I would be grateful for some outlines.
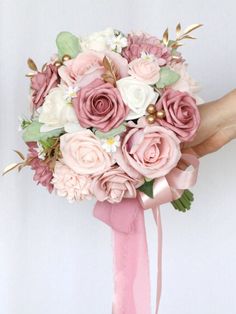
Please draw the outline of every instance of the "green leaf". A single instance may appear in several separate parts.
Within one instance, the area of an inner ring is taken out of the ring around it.
[[[179,80],[180,76],[179,74],[167,67],[162,67],[160,71],[160,78],[158,82],[156,83],[156,87],[159,88],[163,88],[165,87],[173,84]]]
[[[55,143],[55,138],[49,138],[45,140],[41,140],[39,141],[42,146],[44,149],[48,149],[52,147]]]
[[[153,198],[153,188],[154,180],[148,181],[145,180],[145,183],[137,189],[142,192],[151,198]]]
[[[69,32],[61,32],[57,35],[56,42],[56,43],[58,50],[59,57],[61,58],[65,55],[69,55],[71,58],[75,58],[81,50],[80,42],[78,37]]]
[[[25,128],[23,132],[23,140],[26,142],[41,141],[41,140],[45,141],[49,138],[53,137],[57,137],[62,134],[64,130],[62,128],[53,130],[49,132],[40,132],[40,129],[43,124],[38,122],[39,121],[33,121],[30,125]]]
[[[191,209],[191,205],[194,199],[193,197],[193,193],[192,192],[188,190],[184,190],[184,191],[180,198],[176,200],[171,202],[171,203],[175,209],[182,212],[186,212],[186,211]]]
[[[107,138],[111,138],[122,133],[126,130],[126,127],[124,125],[120,125],[119,127],[113,129],[108,132],[102,132],[98,130],[95,130],[95,134],[98,138],[102,139]]]

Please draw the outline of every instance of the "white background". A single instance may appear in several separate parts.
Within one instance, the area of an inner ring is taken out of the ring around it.
[[[215,99],[236,86],[236,4],[234,0],[217,1],[213,0],[146,0],[140,1],[86,0],[0,0],[0,169],[17,158],[11,150],[15,148],[25,152],[25,148],[17,129],[18,122],[17,117],[23,113],[27,113],[28,79],[23,77],[27,71],[26,60],[30,56],[41,66],[55,50],[55,37],[60,30],[68,30],[77,34],[84,34],[110,26],[126,31],[131,30],[143,30],[160,36],[168,24],[172,30],[180,20],[185,27],[192,23],[202,22],[206,26],[197,32],[198,40],[194,42],[188,42],[182,50],[190,65],[190,70],[193,76],[202,83],[202,95],[206,100]],[[112,261],[111,234],[109,228],[93,218],[92,214],[93,202],[70,205],[64,200],[48,194],[46,190],[38,187],[31,181],[32,173],[25,169],[21,174],[13,173],[0,179],[0,314],[110,314],[112,294]],[[164,236],[164,260],[163,293],[160,310],[160,314],[236,314],[236,227],[236,184],[236,143],[233,142],[218,153],[204,158],[202,162],[198,184],[194,190],[196,200],[190,213],[182,214],[177,212],[169,205],[162,208]],[[156,237],[154,225],[150,213],[147,213],[147,223],[153,284],[153,290],[155,285],[155,263]]]

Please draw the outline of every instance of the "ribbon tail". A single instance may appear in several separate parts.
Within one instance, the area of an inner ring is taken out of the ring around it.
[[[138,207],[136,218],[133,225],[133,230],[129,233],[123,233],[113,230],[114,234],[114,251],[115,281],[115,292],[113,306],[113,314],[149,314],[151,313],[149,264],[148,257],[146,235],[144,219],[144,211],[139,202],[135,200],[132,205]]]
[[[124,199],[119,204],[111,204],[107,202],[97,202],[94,211],[94,215],[112,228],[114,237],[114,275],[115,279],[114,286],[114,297],[112,311],[113,314],[151,314],[151,310],[150,279],[148,254],[144,216],[144,210],[138,199]]]
[[[156,207],[152,209],[154,218],[157,226],[158,247],[157,267],[157,285],[156,304],[156,309],[155,313],[158,314],[158,310],[159,310],[161,296],[162,286],[162,247],[163,243],[162,234],[162,225],[161,220],[160,209],[158,205],[157,207]]]

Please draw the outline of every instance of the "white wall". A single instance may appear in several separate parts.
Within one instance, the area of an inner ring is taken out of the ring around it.
[[[205,27],[197,33],[199,39],[195,42],[189,42],[183,49],[184,55],[189,62],[192,75],[202,82],[203,89],[202,96],[207,100],[221,96],[236,85],[236,4],[234,0],[217,1],[213,0],[165,0],[161,1],[101,0],[94,1],[90,0],[0,0],[0,169],[13,160],[15,156],[11,149],[16,148],[25,152],[25,148],[17,129],[17,116],[27,112],[27,100],[28,82],[24,75],[27,71],[26,60],[29,55],[41,65],[55,49],[54,39],[59,31],[66,30],[79,34],[83,34],[102,29],[107,26],[113,26],[126,31],[140,29],[160,35],[168,24],[172,29],[180,20],[184,26],[197,22],[205,23]],[[43,188],[39,188],[32,183],[30,170],[25,170],[19,175],[14,172],[0,180],[0,313],[7,314],[109,314],[112,295],[112,254],[110,229],[92,217],[92,202],[69,205],[66,201],[50,195]],[[177,213],[169,206],[164,206],[162,210],[164,234],[164,270],[163,295],[159,314],[236,314],[236,270],[236,204],[235,198],[236,188],[236,168],[235,163],[236,145],[234,141],[219,152],[203,159],[198,184],[195,189],[196,200],[190,213],[184,214]],[[154,224],[147,212],[147,226],[150,243],[150,255],[154,286],[156,238]]]

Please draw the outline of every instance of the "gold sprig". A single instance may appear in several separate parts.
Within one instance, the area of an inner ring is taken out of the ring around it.
[[[172,47],[170,48],[176,49],[181,46],[183,45],[180,41],[184,40],[185,39],[196,39],[196,38],[191,36],[190,33],[199,28],[203,26],[203,24],[193,24],[189,26],[182,31],[182,28],[180,23],[178,23],[176,27],[176,38],[174,41],[170,41],[169,38],[169,34],[168,27],[163,34],[162,42],[167,46]]]
[[[116,86],[116,81],[118,78],[119,77],[118,72],[114,64],[105,56],[103,59],[103,65],[105,69],[105,73],[102,76],[103,80],[106,82],[110,83],[115,86]]]
[[[29,68],[33,71],[38,71],[37,67],[34,61],[30,58],[28,58],[27,63]]]
[[[22,161],[23,162],[13,163],[12,163],[5,167],[5,168],[2,173],[2,176],[6,174],[15,169],[19,170],[18,171],[18,172],[24,167],[29,165],[32,159],[33,158],[25,158],[23,154],[20,152],[16,150],[13,151],[19,156]]]

